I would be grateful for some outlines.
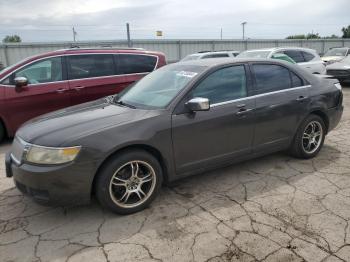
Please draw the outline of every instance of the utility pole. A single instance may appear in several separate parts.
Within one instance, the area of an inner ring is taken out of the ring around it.
[[[220,36],[221,41],[223,38],[223,29],[221,27]]]
[[[242,27],[243,32],[242,30],[243,36],[242,34],[242,39],[245,40],[245,25],[248,23],[246,22],[243,22],[241,23]]]
[[[75,30],[74,25],[72,28],[73,37],[73,41],[76,42],[76,38],[77,32]]]
[[[126,23],[127,37],[127,41],[128,47],[132,47],[132,45],[130,37],[130,30],[129,23]]]

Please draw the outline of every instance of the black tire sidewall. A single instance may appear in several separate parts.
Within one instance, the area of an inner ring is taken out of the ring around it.
[[[147,152],[143,150],[126,150],[121,152],[114,156],[105,163],[99,173],[95,184],[95,188],[96,196],[99,201],[103,206],[116,213],[121,214],[129,214],[137,212],[146,208],[155,198],[159,192],[163,181],[162,170],[158,160],[154,156]],[[156,178],[156,182],[154,190],[150,197],[146,201],[140,205],[136,207],[130,208],[126,208],[118,206],[111,198],[109,192],[109,187],[110,181],[114,173],[119,167],[128,162],[133,160],[138,160],[146,162],[151,165],[155,172]]]
[[[294,143],[293,148],[294,146],[294,155],[297,157],[307,159],[315,157],[319,152],[322,149],[324,142],[326,134],[326,128],[325,124],[323,120],[320,116],[316,115],[309,115],[303,122],[298,129],[296,136],[296,138],[293,143]],[[311,121],[316,121],[320,123],[322,127],[322,138],[321,143],[316,151],[312,153],[306,153],[303,147],[302,140],[303,134],[306,127]]]

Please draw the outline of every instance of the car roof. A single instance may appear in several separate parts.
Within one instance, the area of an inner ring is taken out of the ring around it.
[[[191,65],[198,66],[213,67],[227,64],[227,65],[236,63],[259,62],[263,62],[274,63],[276,62],[282,64],[289,64],[286,62],[274,59],[267,59],[247,58],[234,58],[230,57],[232,58],[221,58],[201,59],[197,60],[181,61],[176,64]]]
[[[244,51],[242,52],[247,52],[264,51],[271,51],[269,52],[275,51],[288,49],[299,50],[305,50],[315,52],[315,50],[313,49],[301,47],[291,47],[285,46],[287,47],[279,47],[267,48],[257,49],[253,49]]]

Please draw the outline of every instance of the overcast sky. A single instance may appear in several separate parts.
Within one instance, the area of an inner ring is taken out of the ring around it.
[[[322,36],[335,34],[341,36],[341,28],[350,24],[350,0],[196,0],[56,0],[0,0],[0,39],[9,34],[19,34],[24,42],[39,41],[63,41],[72,40],[72,25],[78,33],[77,40],[109,40],[126,38],[125,23],[130,22],[132,39],[156,39],[156,30],[163,30],[163,39],[172,39],[176,38],[187,39],[219,39],[221,27],[225,39],[242,38],[242,28],[240,24],[246,20],[246,36],[250,38],[284,38],[289,35],[317,32]]]

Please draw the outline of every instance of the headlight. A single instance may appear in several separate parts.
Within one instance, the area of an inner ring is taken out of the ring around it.
[[[74,147],[57,148],[37,146],[31,144],[24,156],[25,160],[28,162],[39,164],[60,164],[69,162],[74,160],[77,156],[80,151],[81,147],[80,146]]]

